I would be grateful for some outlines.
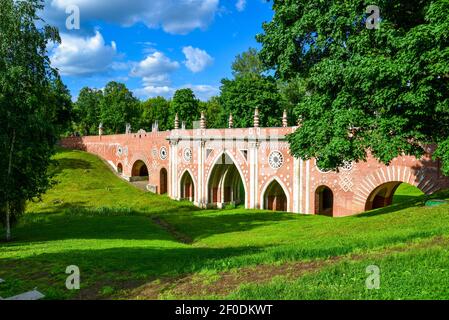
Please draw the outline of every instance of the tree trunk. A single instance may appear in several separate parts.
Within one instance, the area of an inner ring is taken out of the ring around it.
[[[11,239],[11,232],[10,217],[11,213],[10,208],[10,201],[7,195],[6,204],[6,241],[10,241]],[[16,135],[16,132],[14,128],[13,130],[13,134],[10,151],[9,155],[9,159],[7,177],[7,187],[9,183],[9,179],[11,175],[12,169],[12,158],[13,154]]]
[[[6,240],[8,243],[11,239],[11,235],[10,218],[10,205],[8,199],[6,202]]]

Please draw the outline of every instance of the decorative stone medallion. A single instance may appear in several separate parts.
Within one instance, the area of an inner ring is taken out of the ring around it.
[[[123,148],[120,146],[118,146],[117,151],[117,155],[120,156],[123,154]]]
[[[190,162],[192,158],[192,152],[190,148],[185,148],[183,153],[183,157],[186,162]]]
[[[268,161],[271,168],[273,169],[277,169],[281,168],[284,163],[284,157],[282,153],[278,151],[274,151],[270,153]]]
[[[160,148],[160,153],[159,151],[160,157],[161,160],[166,160],[167,158],[168,153],[166,147],[165,148],[164,146]]]

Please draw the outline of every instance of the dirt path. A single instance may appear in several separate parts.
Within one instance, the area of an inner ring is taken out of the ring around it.
[[[159,217],[152,217],[152,221],[164,229],[168,232],[177,240],[182,243],[187,244],[192,244],[193,240],[188,236],[182,233],[177,231],[174,227],[164,220]]]

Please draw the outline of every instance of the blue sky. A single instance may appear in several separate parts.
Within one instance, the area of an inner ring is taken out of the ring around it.
[[[59,69],[64,81],[75,99],[82,87],[87,86],[101,89],[110,81],[119,81],[125,83],[141,100],[160,95],[170,98],[176,89],[188,87],[193,89],[199,99],[205,100],[219,93],[220,80],[225,77],[231,77],[231,65],[236,55],[252,47],[260,48],[254,36],[262,31],[262,23],[271,20],[273,13],[271,9],[272,3],[264,0],[94,0],[46,0],[46,7],[42,15],[48,24],[59,26],[62,44],[49,48],[52,64]],[[66,28],[66,20],[74,11],[72,4],[79,8],[80,18],[80,29],[70,29]]]

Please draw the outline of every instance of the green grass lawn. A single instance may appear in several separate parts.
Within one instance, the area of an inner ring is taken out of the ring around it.
[[[43,198],[42,202],[29,204],[25,215],[13,230],[14,242],[0,244],[0,277],[7,281],[0,285],[0,296],[5,297],[30,290],[36,287],[50,299],[91,299],[112,298],[119,299],[224,298],[247,299],[382,299],[449,298],[449,252],[446,248],[449,243],[449,205],[431,208],[422,206],[427,198],[409,186],[403,184],[397,191],[393,206],[356,216],[336,219],[325,217],[240,209],[222,210],[200,210],[186,202],[177,202],[165,197],[142,192],[120,179],[98,157],[77,151],[60,150],[55,158],[60,163],[54,168],[58,182]],[[66,268],[70,265],[77,265],[81,272],[81,291],[70,291],[65,288]],[[367,290],[365,284],[368,265],[377,265],[381,271],[381,285],[379,290]],[[449,198],[447,191],[433,197]]]

